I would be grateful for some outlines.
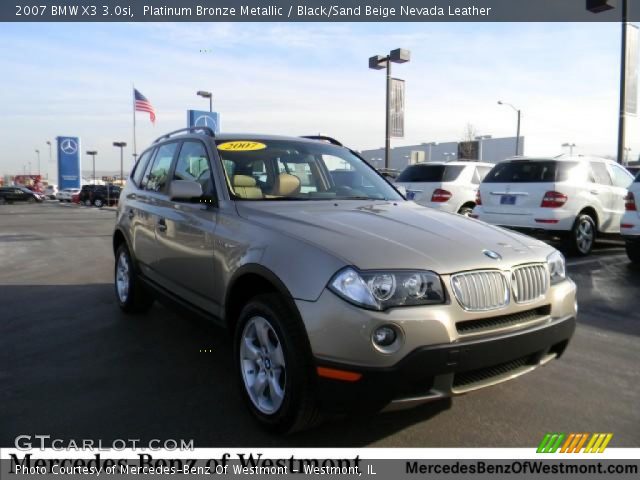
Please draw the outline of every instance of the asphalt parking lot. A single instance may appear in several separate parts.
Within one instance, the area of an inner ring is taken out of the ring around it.
[[[15,437],[22,434],[45,434],[64,439],[94,439],[109,442],[115,439],[193,439],[197,447],[299,446],[306,447],[530,447],[538,444],[545,432],[614,432],[611,446],[640,447],[640,303],[639,299],[640,271],[631,267],[620,242],[603,242],[589,259],[568,258],[569,272],[579,287],[579,325],[565,357],[511,382],[448,401],[407,411],[353,419],[331,421],[314,430],[285,437],[272,436],[259,429],[245,409],[231,371],[230,344],[226,332],[198,319],[191,319],[156,304],[148,315],[138,318],[122,315],[115,302],[112,283],[111,235],[115,212],[49,202],[39,205],[0,205],[0,436],[0,445],[12,445]]]

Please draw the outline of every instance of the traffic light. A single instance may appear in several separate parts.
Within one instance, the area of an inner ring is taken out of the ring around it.
[[[586,9],[593,13],[598,13],[606,11],[615,8],[616,0],[586,0]]]

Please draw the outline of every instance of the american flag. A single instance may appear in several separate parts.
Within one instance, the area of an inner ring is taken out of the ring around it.
[[[155,124],[156,117],[154,108],[145,96],[141,94],[138,90],[134,88],[135,110],[149,113],[151,122]]]

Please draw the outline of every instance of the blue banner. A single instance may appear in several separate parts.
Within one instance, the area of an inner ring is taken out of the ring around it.
[[[193,110],[187,110],[187,127],[198,126],[205,126],[211,128],[216,134],[220,132],[220,116],[218,112],[201,111]]]
[[[58,169],[58,189],[71,188],[81,188],[82,179],[81,175],[80,140],[78,137],[61,137],[57,137]]]

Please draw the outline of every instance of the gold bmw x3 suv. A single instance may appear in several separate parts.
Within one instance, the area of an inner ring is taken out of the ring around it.
[[[355,152],[328,137],[287,137],[260,135],[216,135],[205,127],[172,132],[160,138],[141,154],[121,195],[113,241],[115,257],[115,291],[120,307],[127,313],[147,312],[156,297],[166,298],[227,327],[233,333],[235,374],[250,412],[267,428],[282,432],[306,428],[318,420],[320,411],[345,412],[401,408],[469,392],[525,374],[561,355],[574,332],[577,310],[575,285],[566,275],[564,257],[553,248],[532,238],[462,216],[425,208],[407,200]]]

